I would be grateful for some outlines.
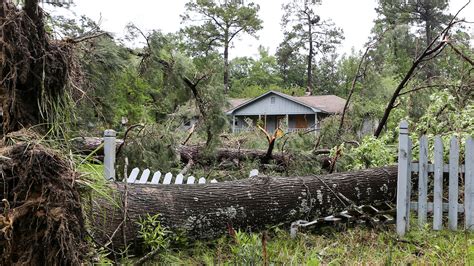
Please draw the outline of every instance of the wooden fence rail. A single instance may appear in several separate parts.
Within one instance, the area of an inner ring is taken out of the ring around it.
[[[448,212],[448,228],[451,230],[457,230],[458,226],[458,213],[464,213],[464,225],[465,229],[474,231],[474,142],[472,137],[467,138],[465,144],[464,165],[460,165],[460,146],[459,141],[456,137],[452,137],[450,141],[449,154],[449,163],[445,164],[443,154],[444,149],[442,140],[440,136],[434,137],[434,164],[429,163],[428,157],[429,143],[427,136],[422,136],[419,141],[419,162],[416,163],[412,162],[412,142],[408,134],[408,122],[402,121],[400,125],[398,164],[397,203],[397,232],[401,237],[409,230],[410,218],[410,210],[416,210],[418,218],[418,225],[424,227],[428,222],[428,213],[433,213],[433,230],[442,230],[443,213]],[[412,178],[412,173],[418,173],[418,197],[416,202],[411,202]],[[443,187],[444,173],[449,173],[448,188],[448,203],[443,202]],[[460,193],[459,180],[464,180],[464,204],[459,204],[459,195]],[[429,196],[429,184],[433,185],[432,202],[428,202]],[[433,173],[433,181],[429,182],[430,173]]]

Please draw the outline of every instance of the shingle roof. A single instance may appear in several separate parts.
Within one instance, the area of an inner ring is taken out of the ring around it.
[[[226,111],[228,111],[248,101],[252,99],[244,98],[233,98],[228,100],[229,104],[229,109],[228,107]]]
[[[284,94],[280,92],[274,92],[274,93],[286,96],[286,98],[292,99],[296,102],[298,102],[323,111],[328,113],[335,114],[339,114],[343,112],[344,107],[346,100],[338,96],[334,95],[307,96],[292,96]],[[242,98],[228,99],[230,106],[227,111],[233,110],[237,107],[241,106],[245,103],[254,99]]]
[[[339,114],[343,112],[344,106],[346,102],[346,100],[342,98],[335,95],[322,95],[320,96],[308,96],[292,97],[294,98],[298,101],[302,102],[315,108],[320,109],[326,112],[335,114]]]

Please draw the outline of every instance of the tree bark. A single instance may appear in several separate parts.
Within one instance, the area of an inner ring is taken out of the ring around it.
[[[291,155],[282,153],[275,153],[271,154],[271,158],[267,156],[268,151],[263,150],[243,149],[239,149],[219,148],[214,152],[215,156],[213,159],[220,161],[231,160],[235,159],[240,160],[259,160],[263,162],[267,162],[270,160],[274,160],[276,164],[286,166],[292,157]],[[202,163],[206,161],[206,157],[203,152],[203,147],[199,146],[182,146],[177,149],[182,161],[185,162],[192,160],[196,163]]]
[[[224,48],[224,92],[226,94],[228,94],[229,88],[229,47],[230,43],[228,30],[227,28],[225,33]]]
[[[112,186],[116,192],[114,197],[121,198],[121,202],[127,202],[127,220],[123,235],[112,238],[115,249],[121,247],[124,235],[130,244],[138,239],[138,222],[142,216],[160,214],[161,223],[176,232],[183,232],[192,238],[210,238],[224,234],[229,227],[236,229],[260,229],[266,226],[292,222],[301,219],[307,220],[317,217],[329,215],[342,210],[353,204],[373,204],[381,202],[392,201],[396,195],[397,166],[387,167],[321,176],[289,177],[278,177],[260,176],[237,181],[195,185],[146,185],[130,184],[126,187],[121,183],[113,183]],[[99,200],[92,207],[92,228],[98,241],[103,243],[108,242],[115,231],[122,226],[124,208],[119,208],[104,200]],[[122,197],[126,194],[127,198]]]
[[[312,25],[311,18],[309,14],[307,14],[308,22],[308,23],[309,51],[307,59],[307,91],[309,95],[313,95],[313,91],[312,72],[312,64],[313,56],[314,50],[313,52]]]

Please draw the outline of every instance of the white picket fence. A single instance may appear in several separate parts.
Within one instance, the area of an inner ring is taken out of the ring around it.
[[[200,177],[202,178],[197,179],[193,176],[186,177],[182,174],[178,174],[174,179],[172,173],[168,172],[163,177],[160,171],[155,172],[150,180],[151,172],[149,169],[145,169],[140,176],[140,168],[134,168],[129,175],[126,180],[127,183],[144,184],[156,184],[154,185],[161,184],[165,185],[174,184],[196,184],[196,180],[198,184],[215,183],[219,182],[215,179],[213,179],[207,182],[205,177]],[[250,171],[249,177],[258,176],[258,170],[254,169]]]
[[[402,121],[400,125],[398,164],[397,203],[397,211],[396,228],[398,234],[402,236],[409,230],[410,218],[410,210],[416,210],[418,218],[418,225],[424,227],[428,221],[427,213],[433,213],[433,230],[441,230],[443,226],[443,213],[448,212],[448,228],[451,230],[457,230],[458,224],[458,213],[464,213],[465,220],[464,225],[465,229],[474,231],[474,142],[472,137],[467,138],[465,145],[465,164],[460,166],[459,157],[460,150],[458,138],[452,137],[450,141],[449,154],[449,164],[445,164],[443,157],[443,144],[440,136],[436,136],[434,140],[434,162],[433,164],[428,161],[428,139],[425,135],[421,137],[419,143],[420,152],[419,157],[419,163],[412,162],[412,142],[408,134],[408,122]],[[412,181],[412,173],[418,173],[418,198],[416,202],[411,202]],[[443,177],[444,173],[449,173],[448,199],[447,203],[443,202]],[[428,183],[429,173],[433,173],[433,187],[432,202],[428,202]],[[460,192],[458,183],[460,174],[464,183],[464,204],[459,204],[459,198]]]
[[[134,168],[131,172],[129,176],[126,181],[127,183],[144,184],[162,184],[166,185],[171,184],[195,184],[196,179],[193,175],[186,178],[186,182],[184,182],[184,177],[182,174],[178,174],[174,179],[172,173],[169,172],[164,175],[162,180],[160,180],[163,174],[159,171],[155,172],[150,181],[149,179],[151,172],[149,169],[145,169],[141,175],[139,179],[138,177],[140,172],[140,168]],[[198,184],[205,184],[207,180],[203,177],[198,179]],[[209,183],[217,183],[217,179],[212,179]]]
[[[205,176],[197,179],[193,176],[186,177],[181,174],[176,175],[175,177],[169,172],[163,175],[160,171],[155,171],[151,177],[151,171],[148,169],[143,170],[140,176],[140,169],[136,167],[132,169],[126,180],[127,183],[141,184],[165,185],[174,184],[197,184],[216,183],[218,182],[215,178],[207,182]],[[108,180],[115,180],[116,142],[116,132],[113,130],[104,130],[104,177]],[[249,174],[249,177],[258,176],[259,173],[257,169],[252,169]]]

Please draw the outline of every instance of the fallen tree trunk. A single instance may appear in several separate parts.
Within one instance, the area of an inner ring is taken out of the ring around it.
[[[219,148],[215,151],[212,157],[205,155],[204,150],[202,146],[181,146],[176,149],[176,153],[180,156],[181,160],[185,163],[191,160],[195,163],[205,163],[210,160],[227,161],[225,160],[231,161],[235,159],[240,161],[245,160],[263,160],[268,152],[264,150]],[[103,144],[103,138],[95,137],[78,137],[70,140],[70,142],[75,152],[81,154],[87,155],[95,151],[95,154],[99,156],[103,154],[103,146],[101,149],[100,145]],[[291,158],[291,155],[282,153],[274,153],[271,158],[278,165],[286,166]],[[117,138],[116,142],[117,148],[123,143],[123,140]]]
[[[183,162],[187,162],[192,159],[196,163],[205,163],[209,159],[220,161],[228,161],[237,160],[241,161],[248,160],[258,160],[263,161],[267,159],[267,150],[246,149],[242,149],[220,148],[216,149],[214,153],[214,157],[205,156],[203,146],[180,146],[177,150]],[[275,163],[281,165],[286,166],[291,158],[291,155],[282,153],[275,153],[271,155],[270,160],[274,160]]]
[[[137,223],[140,216],[160,214],[161,223],[173,230],[185,231],[191,238],[209,238],[224,234],[229,227],[237,229],[258,229],[266,226],[292,222],[299,219],[305,219],[332,214],[343,209],[352,204],[374,204],[379,202],[392,201],[395,197],[397,170],[395,166],[319,176],[293,177],[272,177],[262,176],[237,181],[200,185],[139,185],[135,184],[126,186],[122,183],[113,183],[116,194],[124,203],[120,209],[105,201],[99,201],[93,207],[93,228],[97,239],[103,243],[112,241],[114,248],[124,247],[123,242],[133,243],[137,240],[139,227]],[[126,222],[124,223],[124,212],[126,212]],[[123,231],[118,235],[117,231]]]
[[[88,155],[92,153],[93,152],[95,152],[95,155],[102,155],[104,154],[104,150],[103,145],[101,148],[101,146],[104,142],[104,138],[100,137],[77,137],[72,139],[69,141],[74,152],[79,154]],[[117,148],[121,145],[123,144],[123,140],[121,139],[116,139],[116,146]]]
[[[239,149],[231,149],[221,148],[216,150],[216,154],[215,158],[220,161],[237,159],[238,160],[252,160],[265,158],[267,151],[263,150]],[[97,155],[104,155],[104,149],[99,146],[104,143],[104,138],[92,137],[79,137],[71,139],[70,143],[75,152],[87,155],[94,151],[95,151]],[[180,155],[182,161],[186,163],[190,160],[192,160],[197,163],[201,163],[209,157],[203,156],[204,155],[202,146],[181,146],[176,149],[176,153]],[[272,154],[272,159],[278,164],[286,165],[292,156],[281,153]],[[121,146],[124,140],[118,139],[116,141],[117,148]]]

